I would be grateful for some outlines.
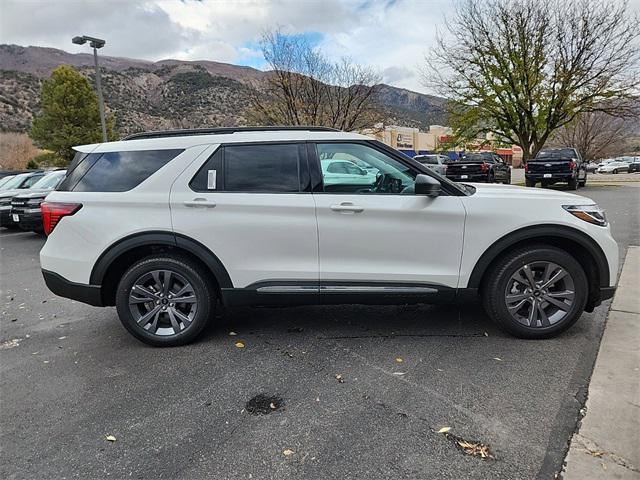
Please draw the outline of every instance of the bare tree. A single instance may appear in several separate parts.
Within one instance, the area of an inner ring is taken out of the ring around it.
[[[624,153],[629,146],[629,139],[631,131],[629,122],[625,118],[614,117],[602,112],[586,112],[577,117],[573,122],[557,130],[553,135],[549,143],[554,146],[569,146],[577,148],[583,158],[592,160],[620,155]]]
[[[369,127],[378,121],[379,116],[375,103],[375,89],[380,79],[373,69],[355,64],[350,59],[344,58],[338,62],[331,62],[318,50],[309,45],[303,38],[283,35],[279,30],[264,33],[261,42],[262,53],[270,68],[265,84],[256,84],[251,99],[250,121],[268,125],[304,125],[333,127],[343,130],[353,130]]]
[[[525,161],[537,153],[556,130],[571,123],[582,113],[600,111],[617,116],[636,115],[634,97],[640,82],[639,66],[640,56],[638,18],[628,11],[626,1],[600,0],[465,0],[457,6],[454,18],[447,22],[449,31],[446,38],[440,37],[436,47],[427,58],[425,83],[452,100],[451,114],[455,128],[470,135],[489,131],[502,140],[522,147]]]

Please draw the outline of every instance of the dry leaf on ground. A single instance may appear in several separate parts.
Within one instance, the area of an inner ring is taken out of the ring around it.
[[[116,441],[116,437],[112,435],[107,435],[106,434],[105,439],[110,442],[114,442]]]
[[[438,433],[445,433],[449,432],[451,428],[447,426],[443,427],[438,430]]]
[[[244,348],[245,346],[245,344],[243,342],[239,341],[235,343],[235,346],[238,348]]]
[[[288,456],[289,456],[295,453],[293,450],[289,449],[285,449],[283,452],[283,455]]]

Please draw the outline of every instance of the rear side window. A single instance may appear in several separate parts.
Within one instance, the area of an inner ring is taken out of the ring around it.
[[[233,145],[224,147],[224,191],[282,193],[300,192],[299,157],[299,150],[302,146],[295,144],[267,144],[263,145]]]
[[[159,150],[114,152],[89,154],[81,158],[58,188],[62,191],[108,192],[124,192],[136,187],[159,169],[185,150],[179,149]]]

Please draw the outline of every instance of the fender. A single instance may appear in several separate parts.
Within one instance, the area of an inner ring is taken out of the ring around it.
[[[203,262],[213,274],[221,288],[234,288],[229,275],[219,258],[205,246],[194,240],[185,236],[166,231],[154,231],[134,234],[119,240],[106,249],[98,259],[93,268],[90,278],[90,285],[102,285],[104,277],[109,268],[116,259],[128,251],[141,246],[158,245],[180,248],[189,252]]]
[[[506,235],[492,244],[481,256],[477,262],[470,276],[467,288],[479,288],[483,276],[487,269],[503,251],[524,241],[538,239],[542,241],[552,239],[573,241],[585,249],[594,261],[599,277],[600,287],[608,287],[610,278],[608,264],[605,254],[597,243],[586,234],[572,227],[550,224],[545,224],[521,228]]]

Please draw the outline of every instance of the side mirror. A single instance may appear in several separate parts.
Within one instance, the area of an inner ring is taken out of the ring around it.
[[[425,195],[431,197],[435,197],[439,196],[441,189],[441,185],[439,181],[432,177],[428,175],[422,174],[417,174],[415,181],[415,187],[414,187],[416,195]]]

